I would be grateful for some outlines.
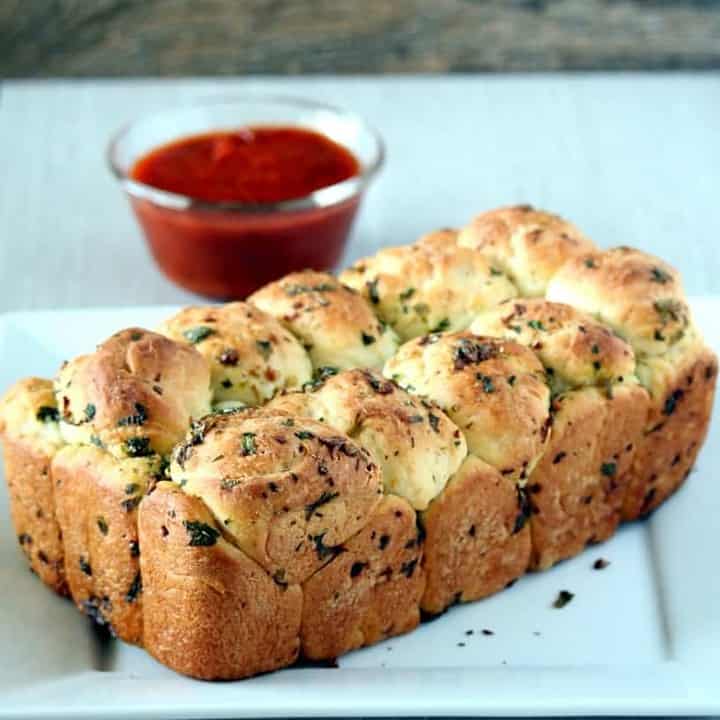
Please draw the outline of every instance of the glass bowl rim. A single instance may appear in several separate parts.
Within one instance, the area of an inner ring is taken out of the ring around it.
[[[298,211],[331,207],[346,201],[360,194],[384,164],[386,152],[384,142],[378,130],[358,113],[327,103],[291,95],[247,92],[223,96],[215,95],[190,102],[172,105],[139,116],[121,126],[111,137],[106,149],[106,161],[112,174],[131,197],[147,200],[157,205],[170,209],[249,213],[253,214]],[[359,173],[343,181],[321,188],[299,198],[276,202],[247,203],[237,202],[211,202],[160,189],[133,179],[121,168],[116,160],[116,151],[119,144],[137,125],[160,115],[218,105],[244,102],[263,103],[272,105],[328,111],[338,116],[355,123],[370,136],[374,147],[372,160],[366,165],[362,165]]]

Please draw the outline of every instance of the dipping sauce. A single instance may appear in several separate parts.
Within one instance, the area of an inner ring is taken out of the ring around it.
[[[226,131],[188,137],[157,148],[138,160],[130,172],[132,179],[160,189],[212,203],[273,203],[300,198],[314,191],[340,182],[358,174],[359,163],[352,153],[322,134],[301,128],[287,127],[250,127],[231,132]]]
[[[353,153],[324,135],[301,127],[259,126],[186,137],[156,148],[138,159],[128,173],[131,179],[153,187],[188,197],[200,203],[179,209],[130,192],[130,199],[158,265],[171,280],[196,293],[221,300],[242,299],[262,285],[288,273],[305,268],[331,269],[338,264],[361,198],[361,189],[325,206],[290,210],[263,205],[302,198],[317,190],[352,178],[362,171]],[[252,204],[249,208],[222,207],[228,203]]]

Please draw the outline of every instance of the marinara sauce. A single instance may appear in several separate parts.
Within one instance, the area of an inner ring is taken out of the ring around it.
[[[153,254],[163,271],[175,282],[195,292],[221,299],[242,298],[265,283],[292,271],[307,268],[331,269],[339,260],[360,200],[359,194],[329,207],[294,210],[275,209],[266,205],[294,200],[360,174],[360,164],[351,152],[324,135],[301,127],[265,127],[242,128],[187,137],[156,148],[140,158],[129,171],[132,180],[194,200],[190,207],[177,210],[134,195],[131,201],[147,236]],[[227,207],[234,204],[249,206],[244,208]]]

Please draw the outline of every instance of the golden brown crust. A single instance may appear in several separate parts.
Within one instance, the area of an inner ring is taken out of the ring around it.
[[[63,551],[59,528],[55,515],[55,505],[50,465],[53,456],[61,444],[58,422],[58,416],[51,380],[30,377],[17,381],[0,399],[0,437],[3,443],[5,475],[9,492],[11,514],[19,543],[33,571],[38,574],[44,583],[60,594],[67,594],[67,589],[64,576]]]
[[[64,556],[60,528],[56,519],[53,483],[50,467],[52,457],[32,439],[5,436],[3,442],[5,475],[9,492],[11,514],[19,544],[33,570],[45,584],[61,595],[67,594],[64,566]]]
[[[610,392],[593,388],[571,391],[555,399],[553,403],[553,425],[548,447],[532,474],[527,486],[532,512],[530,524],[533,544],[532,568],[543,570],[561,560],[578,554],[590,543],[603,541],[611,537],[620,521],[633,458],[645,424],[649,399],[647,392],[638,385],[615,385]]]
[[[550,393],[542,366],[532,351],[513,341],[478,336],[468,332],[431,335],[408,342],[386,365],[384,373],[414,393],[428,396],[444,410],[466,436],[469,451],[511,478],[526,479],[544,449],[549,429],[549,405]]]
[[[466,227],[461,230],[458,241],[460,245],[478,250],[492,263],[508,275],[524,296],[540,296],[544,294],[551,276],[567,261],[585,252],[593,250],[595,246],[576,226],[560,217],[547,212],[534,209],[529,204],[495,209],[479,215]]]
[[[143,635],[142,582],[140,574],[137,523],[137,507],[143,495],[154,480],[159,469],[159,459],[119,459],[95,447],[68,447],[57,452],[52,465],[58,520],[62,532],[67,580],[73,600],[78,608],[100,624],[107,624],[117,636],[129,643],[141,644]]]
[[[646,365],[639,368],[641,375],[646,377],[652,400],[643,438],[636,453],[623,509],[624,519],[631,520],[649,513],[657,507],[681,486],[690,473],[707,434],[712,411],[717,375],[718,363],[716,355],[698,341],[665,356],[649,359]]]
[[[556,391],[589,385],[604,386],[610,383],[633,378],[635,374],[635,355],[630,345],[590,316],[564,304],[549,302],[542,298],[509,301],[478,316],[469,329],[474,333],[512,339],[530,348],[535,352],[545,368],[552,386]]]
[[[303,594],[297,585],[283,586],[276,584],[262,568],[223,538],[211,515],[200,500],[187,495],[169,483],[162,481],[142,503],[139,520],[140,541],[143,549],[141,560],[144,588],[145,646],[152,656],[175,671],[200,679],[237,679],[287,666],[295,660],[298,653]]]
[[[315,368],[330,367],[341,369],[356,367],[381,367],[384,362],[397,349],[397,339],[394,332],[377,320],[368,302],[361,296],[329,274],[307,270],[289,275],[258,290],[249,298],[249,302],[278,319],[301,341],[308,352]]]
[[[368,449],[381,469],[385,491],[405,497],[415,509],[425,509],[430,501],[441,491],[448,479],[459,467],[467,452],[466,441],[461,432],[436,404],[414,397],[383,377],[379,372],[370,370],[347,370],[328,378],[310,391],[279,396],[267,407],[283,410],[291,414],[306,415],[333,427],[346,434]]]
[[[523,494],[514,481],[501,475],[498,470],[470,455],[442,493],[421,516],[426,535],[424,554],[424,566],[427,577],[427,584],[422,600],[422,610],[436,615],[455,602],[470,602],[499,591],[526,571],[530,560],[531,543]]]
[[[176,447],[171,468],[171,478],[189,493],[202,498],[237,546],[278,580],[290,583],[301,582],[340,552],[339,547],[366,524],[382,495],[381,472],[367,450],[336,430],[307,418],[295,418],[270,411],[257,410],[208,416],[194,426],[186,442]]]
[[[67,443],[101,445],[119,457],[141,456],[153,451],[164,455],[183,436],[192,418],[207,413],[210,405],[210,383],[209,370],[205,359],[193,348],[140,328],[131,328],[117,333],[100,345],[95,353],[75,358],[61,368],[56,383],[56,397],[62,420],[60,428]]]
[[[303,586],[302,653],[310,659],[334,658],[351,650],[378,642],[383,639],[408,632],[416,627],[419,621],[419,603],[425,583],[421,560],[422,550],[417,531],[415,513],[406,501],[397,497],[385,496],[366,526],[344,545],[345,551],[307,580]]]
[[[585,253],[565,264],[551,280],[547,292],[547,299],[569,304],[578,309],[595,315],[609,325],[632,345],[639,357],[664,353],[685,337],[691,324],[690,313],[677,271],[659,258],[629,247],[619,247],[604,252],[598,251]]]
[[[383,249],[372,257],[363,259],[341,274],[341,280],[363,294],[373,306],[379,317],[393,327],[403,341],[434,331],[464,329],[478,312],[517,295],[517,291],[510,281],[480,254],[456,243],[457,232],[450,230],[440,230],[425,236],[413,245]]]
[[[272,316],[246,302],[234,302],[220,307],[189,307],[182,310],[163,324],[159,331],[176,341],[192,344],[206,359],[210,367],[214,402],[238,401],[251,406],[263,403],[283,389],[299,387],[311,379],[312,369],[309,357],[299,341]]]

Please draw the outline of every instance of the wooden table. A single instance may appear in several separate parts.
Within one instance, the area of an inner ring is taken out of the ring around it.
[[[104,152],[111,133],[129,119],[157,108],[219,94],[228,95],[252,90],[308,96],[349,107],[367,116],[381,131],[388,145],[388,163],[366,200],[345,261],[349,261],[385,245],[406,243],[432,228],[463,223],[478,211],[502,204],[528,201],[571,217],[602,245],[631,244],[663,256],[682,270],[689,294],[720,292],[720,74],[709,74],[657,74],[412,77],[106,81],[4,82],[0,88],[0,310],[82,306],[191,302],[195,298],[171,285],[155,268],[123,196],[106,167]]]

